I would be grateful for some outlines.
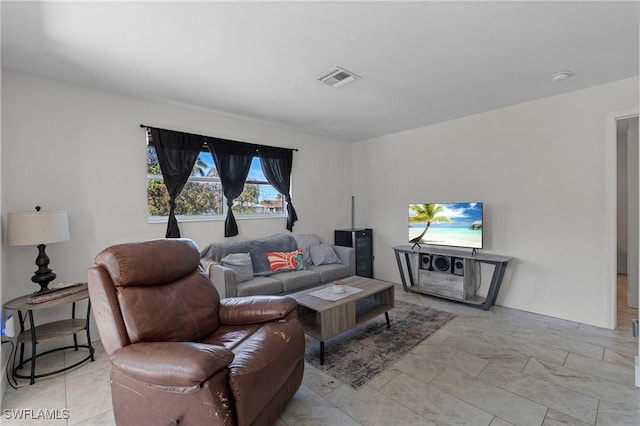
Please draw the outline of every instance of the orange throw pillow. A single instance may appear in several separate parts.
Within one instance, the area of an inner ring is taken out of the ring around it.
[[[270,266],[271,271],[276,272],[291,270],[302,270],[306,269],[305,267],[302,250],[299,249],[291,252],[267,252],[267,256]]]

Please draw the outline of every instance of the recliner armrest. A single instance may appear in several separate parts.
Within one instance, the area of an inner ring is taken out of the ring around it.
[[[225,325],[240,325],[253,324],[285,320],[296,309],[297,303],[294,299],[284,296],[249,296],[245,297],[238,297],[223,299],[220,302],[219,317],[221,323]]]
[[[219,371],[226,368],[234,358],[233,352],[222,346],[208,344],[187,342],[151,342],[132,344],[124,347],[115,352],[111,358],[112,364],[124,374],[132,378],[152,385],[164,387],[188,387],[200,384]]]

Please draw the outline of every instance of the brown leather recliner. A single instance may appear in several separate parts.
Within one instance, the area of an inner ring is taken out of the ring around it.
[[[220,300],[218,293],[200,266],[199,252],[195,243],[187,239],[163,239],[117,245],[104,249],[95,259],[97,266],[88,269],[89,294],[102,343],[111,361],[111,387],[114,415],[118,425],[163,425],[176,424],[209,425],[268,425],[274,423],[300,386],[304,369],[304,335],[296,313],[296,303],[292,298],[273,296],[258,296],[234,298]]]

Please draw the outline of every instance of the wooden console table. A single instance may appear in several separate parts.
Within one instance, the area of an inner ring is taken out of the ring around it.
[[[19,378],[30,379],[30,384],[35,383],[35,378],[45,377],[69,370],[89,360],[94,361],[94,349],[91,344],[89,325],[91,303],[87,301],[86,318],[75,318],[75,306],[77,301],[88,299],[88,292],[86,288],[79,292],[41,303],[29,303],[27,299],[32,295],[27,295],[8,301],[3,305],[5,309],[18,311],[20,327],[20,332],[18,336],[18,343],[20,343],[20,358],[18,366],[13,369],[13,375]],[[89,350],[88,356],[73,364],[57,370],[39,374],[35,374],[36,364],[36,358],[54,352],[72,348],[76,350],[83,347]],[[71,319],[67,319],[43,324],[36,326],[34,322],[33,311],[47,309],[67,304],[72,304]],[[65,337],[73,334],[74,345],[70,346],[60,347],[38,354],[36,352],[36,345],[44,341]],[[78,345],[76,334],[86,329],[87,345]],[[31,362],[30,376],[19,374],[16,370],[21,370],[24,364]],[[24,344],[31,342],[31,358],[24,360]],[[25,317],[22,311],[26,311],[29,322],[29,329],[25,329]]]
[[[421,293],[456,301],[485,310],[487,310],[495,304],[506,268],[512,257],[485,253],[474,253],[468,250],[453,248],[428,246],[413,249],[410,244],[393,247],[404,290],[408,292]],[[475,288],[469,288],[478,284],[475,277],[469,274],[476,274],[481,263],[494,265],[493,272],[486,299],[475,295]],[[444,266],[440,269],[436,266],[431,265],[431,259],[440,258]],[[437,279],[443,283],[440,287],[432,285],[427,281]],[[447,286],[460,286],[455,289],[459,294],[448,289]],[[455,267],[455,262],[462,262],[457,270]],[[451,264],[447,270],[447,261]]]

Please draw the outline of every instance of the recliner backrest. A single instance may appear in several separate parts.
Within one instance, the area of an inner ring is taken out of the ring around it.
[[[218,312],[220,299],[215,288],[201,268],[198,248],[193,241],[186,239],[160,239],[148,241],[116,245],[103,250],[95,259],[97,265],[105,270],[111,279],[117,298],[125,329],[131,343],[162,341],[182,341],[199,342],[214,332],[219,326]]]

